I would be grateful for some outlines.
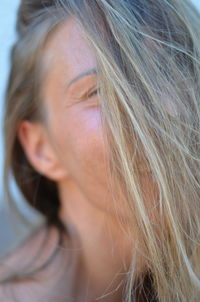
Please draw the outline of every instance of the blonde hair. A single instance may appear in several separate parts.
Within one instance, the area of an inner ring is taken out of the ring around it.
[[[154,298],[164,302],[178,302],[199,301],[200,293],[200,138],[200,14],[188,0],[139,0],[135,1],[125,0],[110,0],[76,1],[71,0],[43,1],[22,1],[18,26],[19,38],[13,50],[13,64],[8,91],[5,124],[6,157],[5,166],[5,184],[8,189],[8,171],[12,171],[18,184],[28,201],[34,206],[31,195],[36,186],[37,174],[29,164],[18,141],[16,129],[22,119],[41,119],[42,113],[41,98],[36,88],[40,80],[38,67],[42,57],[42,49],[50,33],[68,16],[75,16],[80,23],[96,55],[98,66],[102,115],[109,145],[110,161],[110,174],[121,186],[126,198],[128,208],[139,230],[141,245],[145,248],[141,252],[146,261],[146,272],[139,277],[138,286],[144,287],[144,279],[148,274],[151,285],[151,295],[147,298],[149,302]],[[59,202],[55,185],[43,178],[38,190],[36,207],[46,216],[51,224],[60,225],[58,214]],[[156,183],[158,195],[151,201],[150,210],[144,197],[144,189],[141,182],[141,175],[146,168],[152,180],[152,185]],[[133,266],[128,275],[127,289],[124,301],[129,302],[134,295],[133,288],[136,278],[134,260]],[[47,193],[50,188],[57,203],[51,198],[52,206],[56,204],[51,213],[47,213],[44,203],[50,201]],[[21,164],[25,178],[29,175],[29,186],[23,182],[22,173],[18,168]],[[152,219],[151,210],[156,215],[156,220]],[[142,161],[145,168],[141,171],[140,162]]]

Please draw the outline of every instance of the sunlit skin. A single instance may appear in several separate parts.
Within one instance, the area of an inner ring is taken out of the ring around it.
[[[41,93],[45,107],[46,123],[31,123],[27,121],[22,122],[19,129],[19,136],[28,158],[37,171],[49,178],[57,182],[61,201],[60,216],[66,226],[71,226],[79,243],[80,250],[79,256],[80,268],[77,277],[77,288],[84,292],[87,283],[90,291],[87,301],[94,301],[94,298],[104,293],[118,272],[125,272],[130,264],[131,254],[131,241],[129,235],[120,226],[115,214],[115,209],[109,190],[107,174],[107,165],[108,161],[102,126],[99,99],[97,93],[97,78],[95,57],[83,34],[82,30],[74,19],[69,19],[54,32],[49,39],[44,51],[43,65],[46,74]],[[115,294],[103,299],[102,301],[122,301],[120,288]],[[121,210],[120,215],[127,215],[125,209],[123,200],[119,198],[117,207]],[[114,290],[123,277],[119,275],[108,291]],[[132,234],[132,241],[137,240],[137,233]]]

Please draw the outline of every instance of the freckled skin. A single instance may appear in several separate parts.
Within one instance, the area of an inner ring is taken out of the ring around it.
[[[48,132],[50,140],[56,151],[60,160],[68,173],[68,180],[74,181],[81,191],[95,206],[104,210],[109,207],[108,191],[106,169],[106,159],[101,120],[101,113],[97,95],[93,95],[90,99],[84,96],[86,92],[96,87],[98,77],[94,74],[87,76],[74,83],[67,89],[67,83],[72,79],[83,72],[95,68],[96,64],[95,56],[85,40],[80,28],[75,22],[71,20],[60,27],[58,31],[51,38],[46,47],[45,59],[48,66],[47,76],[43,88],[43,97],[48,109]]]
[[[80,292],[84,292],[86,279],[90,285],[91,301],[97,296],[102,294],[115,275],[124,269],[125,262],[130,263],[131,241],[123,233],[116,222],[116,213],[109,189],[107,170],[107,158],[101,119],[101,113],[98,96],[94,93],[91,97],[87,97],[87,92],[95,89],[97,82],[97,76],[92,74],[79,80],[66,89],[68,82],[81,73],[95,68],[96,64],[95,56],[87,43],[81,30],[72,18],[62,25],[49,40],[45,49],[45,63],[47,67],[47,72],[42,91],[43,99],[46,106],[48,119],[47,132],[49,140],[62,166],[66,172],[66,176],[57,181],[62,205],[60,215],[64,222],[73,224],[81,243],[81,263],[77,281],[80,285]],[[121,301],[120,289],[112,298],[104,301]],[[124,216],[124,200],[119,198],[118,208]],[[113,283],[113,288],[119,283],[122,276],[118,276]]]
[[[84,34],[76,21],[72,18],[59,27],[50,38],[46,46],[44,59],[47,71],[42,93],[44,101],[47,107],[48,117],[48,126],[47,130],[52,146],[56,149],[57,156],[67,173],[68,177],[59,182],[60,190],[64,192],[68,186],[68,200],[70,197],[69,189],[72,183],[77,192],[79,191],[94,208],[109,212],[113,217],[116,213],[116,206],[119,215],[128,219],[129,214],[125,205],[126,201],[120,192],[120,189],[115,187],[115,196],[117,203],[113,204],[111,200],[111,192],[109,192],[108,176],[106,170],[108,161],[102,128],[100,104],[97,94],[93,94],[92,97],[87,97],[87,91],[89,93],[94,90],[97,84],[97,74],[92,74],[82,78],[67,88],[67,84],[73,79],[80,74],[96,67],[96,60],[93,51],[84,36]],[[152,199],[152,183],[149,178],[149,175],[145,174],[142,179],[143,187],[146,192],[146,199]],[[63,197],[66,201],[66,192]]]
[[[119,187],[115,186],[115,202],[113,202],[107,171],[108,163],[108,147],[105,143],[101,117],[100,101],[95,91],[97,83],[97,75],[93,73],[83,77],[69,86],[68,83],[81,74],[93,70],[96,66],[95,54],[87,42],[81,29],[75,19],[71,18],[57,28],[47,41],[45,48],[42,62],[45,74],[41,92],[46,111],[47,123],[36,126],[25,123],[21,128],[20,133],[21,141],[35,168],[46,176],[56,181],[61,202],[60,217],[69,229],[73,230],[71,238],[76,236],[80,245],[76,255],[80,263],[76,277],[76,290],[82,298],[86,289],[91,293],[87,301],[94,301],[97,296],[101,295],[113,279],[111,291],[115,289],[123,278],[124,274],[117,274],[121,272],[126,272],[131,262],[132,254],[132,248],[135,242],[138,248],[139,235],[132,218],[127,210],[125,197],[121,193]],[[147,175],[141,180],[149,200],[151,200],[149,176]],[[112,297],[101,301],[117,302],[122,300],[122,287]],[[44,157],[37,156],[38,152],[32,151],[42,140]],[[137,261],[138,271],[144,269],[144,264],[141,259]],[[118,218],[120,216],[126,223],[126,231],[122,228]],[[131,220],[131,230],[129,227]]]

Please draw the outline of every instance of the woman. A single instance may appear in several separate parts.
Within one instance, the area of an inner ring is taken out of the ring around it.
[[[5,259],[2,273],[1,300],[6,301],[78,301],[146,301],[177,302],[200,301],[200,176],[199,172],[200,152],[199,148],[200,124],[200,15],[188,0],[117,0],[46,0],[23,0],[20,7],[18,21],[18,39],[12,52],[12,68],[8,88],[5,119],[5,184],[9,198],[9,173],[12,172],[19,187],[29,203],[46,217],[46,224],[19,248]],[[6,271],[12,268],[12,274]]]

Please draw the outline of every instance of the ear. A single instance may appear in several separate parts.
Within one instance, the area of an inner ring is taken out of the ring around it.
[[[62,165],[59,160],[50,142],[45,128],[41,123],[37,122],[22,121],[18,129],[18,136],[19,140],[30,163],[34,169],[51,180],[58,181],[62,179],[67,176],[67,172]]]

